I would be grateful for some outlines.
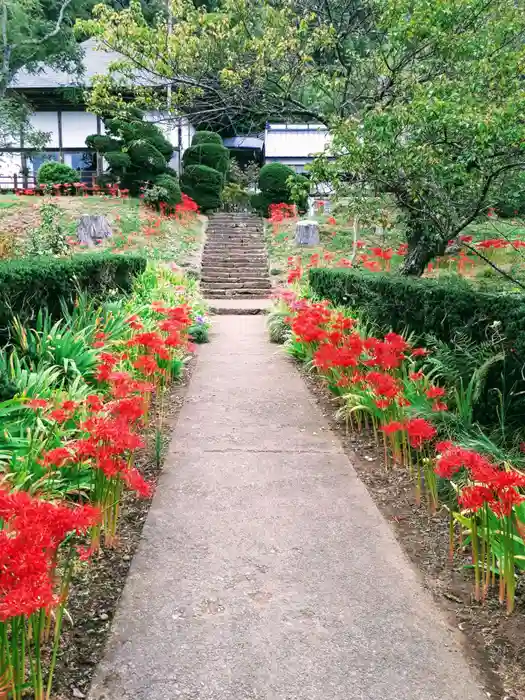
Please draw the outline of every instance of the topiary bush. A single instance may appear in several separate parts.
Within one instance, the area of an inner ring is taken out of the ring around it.
[[[202,130],[204,131],[196,131],[192,139],[192,145],[194,146],[199,145],[205,143],[211,143],[218,144],[222,146],[223,142],[222,137],[218,134],[214,132],[208,131]]]
[[[86,144],[104,156],[109,166],[109,172],[104,175],[106,180],[114,182],[118,181],[122,189],[128,189],[132,195],[137,196],[143,187],[155,185],[158,176],[168,174],[172,177],[177,177],[169,166],[174,150],[172,145],[157,126],[145,120],[142,111],[131,108],[125,115],[114,118],[105,118],[104,123],[107,134],[103,135],[91,135],[86,140]],[[176,188],[171,183],[167,189],[172,192],[176,204]]]
[[[193,145],[184,152],[183,159],[184,166],[195,165],[204,165],[213,168],[221,173],[225,176],[229,169],[230,162],[228,149],[221,144],[213,143],[201,143],[203,144]]]
[[[73,183],[78,181],[79,177],[79,172],[73,168],[61,162],[47,161],[40,166],[37,175],[37,182],[41,185],[47,185]]]
[[[182,201],[182,196],[181,191],[177,177],[167,173],[163,173],[155,178],[152,184],[144,192],[144,202],[157,208],[163,203],[170,206],[174,206]]]
[[[252,206],[262,215],[268,217],[268,209],[271,204],[286,203],[293,203],[292,194],[290,186],[290,178],[296,178],[297,176],[294,170],[288,166],[280,163],[271,163],[264,166],[261,170],[259,176],[259,187],[260,191],[259,196],[252,198]]]
[[[6,329],[12,318],[17,315],[24,322],[29,322],[36,317],[40,309],[47,308],[53,316],[61,316],[61,299],[71,308],[80,289],[97,298],[103,298],[115,291],[130,292],[135,278],[146,269],[146,258],[137,254],[122,255],[106,252],[87,254],[80,254],[67,258],[42,257],[30,258],[0,262],[0,329]]]
[[[224,179],[221,173],[214,169],[204,165],[190,165],[185,168],[181,179],[182,191],[194,200],[198,205],[202,212],[209,212],[220,208],[222,204],[222,191],[224,183]]]

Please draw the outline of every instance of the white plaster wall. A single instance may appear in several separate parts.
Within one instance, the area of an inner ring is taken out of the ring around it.
[[[282,158],[308,158],[323,151],[330,140],[330,135],[325,127],[313,125],[286,125],[271,124],[265,133],[265,157],[277,159]]]
[[[97,133],[97,119],[95,115],[84,111],[62,111],[62,126],[63,148],[78,148],[82,150],[86,148],[85,140],[87,136]]]
[[[30,118],[31,125],[36,129],[50,134],[49,140],[46,144],[47,149],[48,148],[58,147],[58,115],[56,111],[54,112],[36,112],[31,115]]]
[[[18,186],[22,187],[23,184],[20,172],[22,166],[21,155],[18,153],[2,153],[0,156],[0,189],[10,189],[14,187],[14,181],[13,177],[16,173],[18,177]]]

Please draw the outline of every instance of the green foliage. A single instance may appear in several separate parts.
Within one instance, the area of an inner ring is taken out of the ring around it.
[[[26,250],[26,254],[30,256],[57,255],[63,255],[69,253],[69,245],[67,240],[69,236],[68,232],[61,222],[62,211],[59,206],[53,203],[46,202],[41,206],[39,212],[41,217],[41,221],[38,227],[30,229],[28,239]]]
[[[197,145],[193,145],[184,151],[183,160],[184,167],[191,165],[205,165],[218,171],[224,175],[228,172],[229,166],[229,151],[222,144],[212,143],[202,143]]]
[[[260,170],[259,179],[259,187],[261,191],[258,195],[252,198],[251,202],[254,209],[264,216],[268,216],[268,208],[271,204],[284,203],[294,203],[290,185],[299,177],[292,168],[280,163],[271,163],[266,165]]]
[[[287,199],[278,201],[282,202],[286,201],[290,197],[288,182],[288,178],[295,177],[295,171],[288,166],[280,163],[271,163],[264,166],[261,170],[259,176],[259,186],[262,192],[275,193],[282,193]]]
[[[177,178],[167,173],[163,173],[155,178],[152,186],[146,189],[144,193],[144,201],[152,205],[158,205],[163,202],[171,206],[174,206],[182,201],[180,186]]]
[[[189,336],[192,342],[199,344],[204,344],[209,342],[209,337],[208,326],[203,323],[197,323],[190,326],[189,331]]]
[[[138,195],[142,187],[147,184],[154,184],[158,175],[170,173],[169,162],[173,153],[173,147],[156,125],[146,121],[142,111],[128,107],[121,116],[104,120],[106,135],[90,135],[86,140],[87,145],[104,155],[109,165],[109,177],[111,181],[118,181],[122,188],[129,189],[131,194]]]
[[[235,182],[229,182],[224,187],[222,195],[224,206],[227,211],[243,211],[247,209],[250,202],[250,193],[239,184]]]
[[[69,258],[54,258],[50,257],[32,258],[0,262],[0,328],[5,330],[14,317],[18,316],[23,323],[35,319],[40,309],[46,307],[52,317],[62,316],[64,302],[68,308],[73,307],[80,289],[97,298],[107,297],[116,291],[129,292],[133,283],[133,279],[145,269],[146,259],[139,255],[117,255],[109,253],[77,254]]]
[[[59,162],[51,161],[47,161],[40,166],[37,175],[38,184],[46,185],[72,183],[77,182],[80,174],[74,169],[66,164]]]
[[[471,364],[467,363],[468,353],[473,351],[465,343],[473,344],[481,349],[476,356],[483,371],[479,378],[485,387],[476,405],[476,419],[485,424],[496,425],[503,410],[507,421],[521,424],[525,406],[523,396],[525,388],[521,370],[525,349],[525,300],[521,294],[497,294],[480,292],[466,283],[454,280],[444,281],[406,278],[401,276],[339,269],[315,269],[310,271],[310,285],[315,294],[334,303],[358,310],[378,325],[383,331],[412,332],[424,343],[430,334],[439,341],[452,346],[460,340],[465,350],[457,361],[467,367],[462,371],[458,366],[459,378],[465,385]],[[487,349],[487,343],[498,350],[480,359]]]
[[[221,173],[214,169],[204,165],[190,165],[185,168],[181,179],[182,191],[197,202],[202,212],[212,211],[220,208],[222,201],[221,195],[224,181]]]
[[[192,145],[195,146],[203,144],[213,143],[214,144],[223,145],[223,141],[221,136],[217,133],[209,131],[196,131],[192,139]]]

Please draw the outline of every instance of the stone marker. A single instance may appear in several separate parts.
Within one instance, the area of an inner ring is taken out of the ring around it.
[[[77,227],[77,235],[79,243],[85,244],[89,247],[93,247],[101,243],[103,240],[112,236],[111,228],[105,216],[99,215],[85,215],[80,218]]]
[[[297,245],[319,245],[319,225],[317,221],[311,220],[304,220],[302,221],[298,221],[296,225],[295,238]]]

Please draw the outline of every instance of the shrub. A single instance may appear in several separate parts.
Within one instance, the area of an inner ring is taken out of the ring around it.
[[[182,202],[182,197],[178,179],[166,173],[156,176],[152,185],[144,191],[144,202],[152,206],[159,206],[162,202],[173,206]]]
[[[92,135],[87,137],[86,144],[106,157],[110,171],[106,174],[112,182],[118,181],[122,188],[128,189],[132,195],[138,195],[142,187],[155,181],[158,175],[168,173],[168,164],[173,154],[173,147],[163,134],[159,127],[145,120],[143,113],[136,109],[131,109],[121,117],[104,120],[106,135]]]
[[[78,171],[63,163],[53,161],[49,161],[42,164],[39,169],[37,175],[38,184],[44,185],[61,184],[77,182],[79,178],[79,174]]]
[[[222,137],[218,134],[214,132],[208,131],[196,131],[192,139],[192,145],[194,146],[199,145],[205,143],[211,143],[218,144],[222,146],[223,142]]]
[[[59,206],[53,203],[44,203],[40,208],[41,221],[39,226],[31,229],[30,228],[26,252],[29,256],[56,255],[65,255],[69,250],[69,245],[67,240],[69,236],[67,229],[63,225],[61,221],[62,211]]]
[[[481,345],[492,337],[502,338],[502,345],[507,351],[503,369],[499,366],[491,371],[487,384],[490,389],[481,399],[477,407],[477,418],[488,424],[495,421],[500,408],[497,389],[514,397],[506,408],[506,420],[522,420],[525,409],[525,400],[521,395],[525,388],[521,372],[525,350],[525,298],[521,294],[489,293],[481,292],[463,281],[440,281],[358,271],[345,269],[320,269],[310,270],[310,286],[318,296],[328,299],[335,304],[361,310],[383,330],[408,331],[423,339],[428,333],[448,344],[461,335]]]
[[[262,192],[289,194],[289,187],[287,182],[289,177],[294,177],[296,174],[294,170],[288,166],[280,163],[271,163],[266,165],[261,169],[259,177],[259,186]],[[283,202],[288,200],[279,200]]]
[[[184,152],[183,161],[185,167],[192,165],[205,165],[218,171],[225,176],[229,169],[229,151],[222,144],[212,143],[203,143],[198,145],[193,145]]]
[[[284,203],[293,203],[290,182],[297,176],[294,170],[288,166],[278,163],[272,163],[264,166],[260,171],[259,180],[260,196],[256,199],[252,197],[252,206],[263,216],[268,216],[268,209],[271,204]]]
[[[127,292],[131,291],[134,278],[146,269],[146,258],[139,255],[116,255],[105,251],[105,253],[79,254],[68,258],[39,257],[0,262],[0,329],[5,329],[14,315],[26,322],[34,319],[40,309],[47,308],[53,316],[59,316],[61,312],[61,299],[71,308],[80,289],[91,295],[101,299],[114,291]]]
[[[214,210],[220,208],[222,201],[221,196],[223,184],[223,176],[216,170],[204,165],[188,165],[184,170],[181,180],[181,184],[183,192],[193,199],[198,205],[201,211],[205,212]]]

